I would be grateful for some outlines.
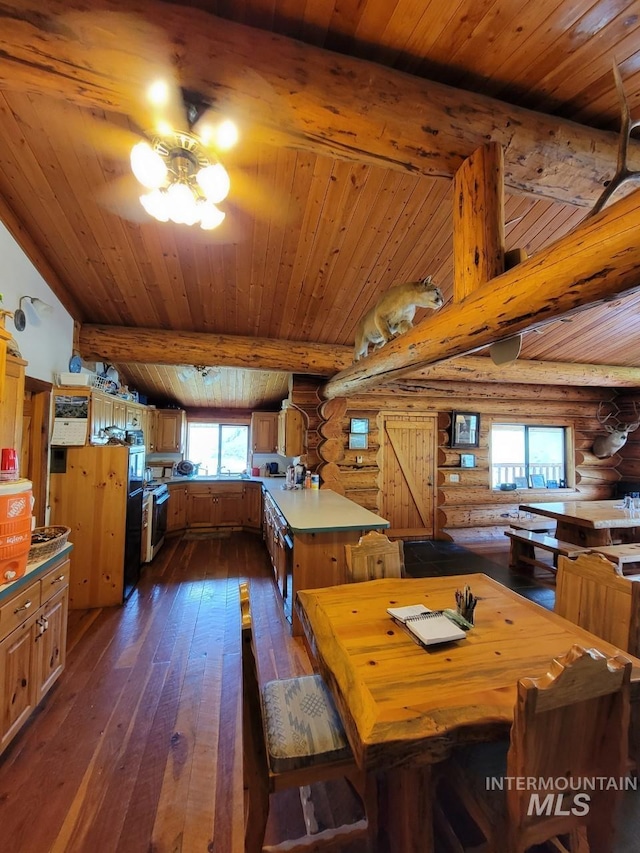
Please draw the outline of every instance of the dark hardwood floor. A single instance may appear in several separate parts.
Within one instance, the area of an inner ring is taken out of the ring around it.
[[[145,567],[141,581],[124,608],[70,612],[68,666],[42,705],[0,759],[0,851],[6,853],[241,853],[243,847],[239,580],[250,580],[261,680],[312,671],[302,643],[292,639],[278,603],[265,548],[258,535],[234,534],[227,538],[169,540],[152,565]],[[411,575],[484,571],[517,583],[506,570],[506,553],[474,555],[466,550],[430,542],[407,546],[407,565]],[[303,834],[299,801],[295,793],[282,795],[270,821],[268,841]],[[541,588],[525,580],[524,593],[534,597]],[[340,794],[336,799],[346,811],[357,806]]]

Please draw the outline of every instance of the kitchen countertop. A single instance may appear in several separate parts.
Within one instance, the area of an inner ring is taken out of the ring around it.
[[[21,587],[29,583],[42,574],[57,562],[67,557],[73,546],[71,543],[67,543],[63,549],[53,556],[32,564],[27,565],[26,573],[22,577],[4,584],[0,585],[0,601],[9,594],[12,594]]]
[[[302,489],[290,490],[284,489],[285,477],[253,477],[248,478],[204,476],[195,477],[175,477],[166,481],[170,485],[193,482],[252,482],[261,483],[263,487],[272,497],[293,533],[318,533],[339,530],[362,530],[387,529],[390,525],[389,521],[364,508],[347,498],[328,489],[315,490],[311,489]]]

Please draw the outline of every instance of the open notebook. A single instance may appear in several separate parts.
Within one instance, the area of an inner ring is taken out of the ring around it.
[[[465,631],[452,622],[442,611],[431,611],[422,605],[411,605],[406,607],[394,608],[388,608],[387,612],[398,622],[404,625],[423,646],[454,641],[466,638]]]

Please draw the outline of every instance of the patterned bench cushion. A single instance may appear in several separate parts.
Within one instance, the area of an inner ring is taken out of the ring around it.
[[[340,719],[324,682],[319,675],[311,675],[267,682],[263,688],[263,705],[267,746],[271,768],[275,772],[281,772],[328,761],[349,758],[351,753]]]

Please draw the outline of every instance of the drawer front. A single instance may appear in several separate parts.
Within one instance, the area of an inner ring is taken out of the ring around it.
[[[41,588],[41,603],[43,604],[59,591],[69,584],[70,576],[70,560],[67,560],[53,568],[40,578]]]
[[[0,607],[0,638],[5,637],[29,617],[35,611],[40,607],[40,579],[19,592],[15,596]]]

